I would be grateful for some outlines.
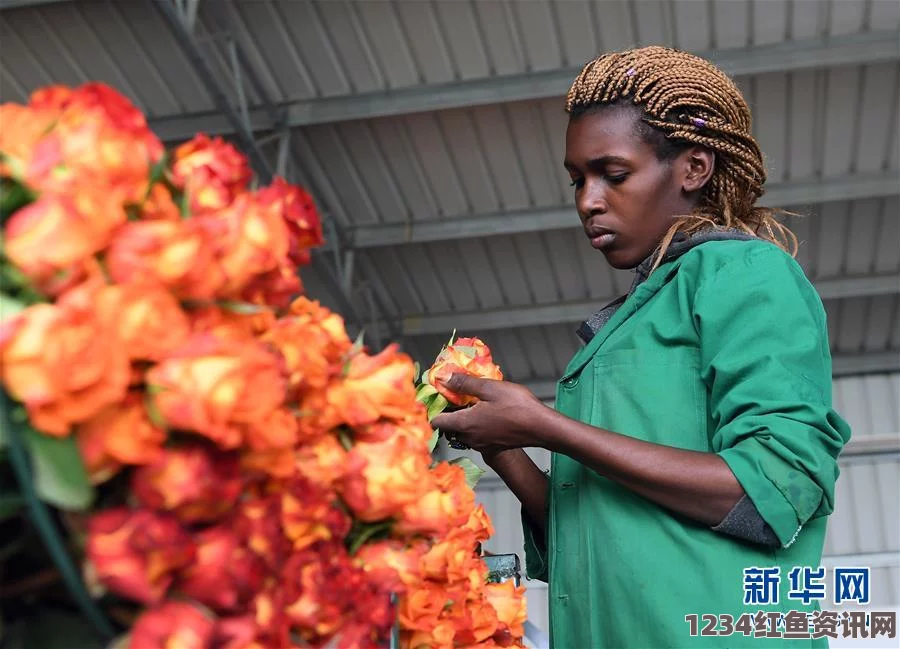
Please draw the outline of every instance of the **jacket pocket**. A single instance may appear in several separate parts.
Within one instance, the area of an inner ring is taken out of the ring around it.
[[[698,451],[709,451],[707,403],[706,389],[700,376],[699,351],[688,347],[649,350],[623,349],[598,353],[591,362],[593,378],[590,423],[615,432],[662,445]]]

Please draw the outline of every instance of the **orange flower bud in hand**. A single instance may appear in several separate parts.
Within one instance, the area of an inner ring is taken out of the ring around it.
[[[460,338],[455,343],[447,345],[440,353],[432,367],[423,374],[423,381],[430,384],[451,403],[460,406],[466,406],[477,402],[478,398],[468,395],[461,395],[449,390],[444,384],[453,374],[458,373],[487,379],[502,380],[503,375],[500,369],[493,361],[490,349],[479,338]]]
[[[148,605],[160,602],[165,596],[174,578],[174,573],[190,564],[194,557],[195,549],[192,539],[173,517],[144,510],[129,510],[125,508],[115,508],[96,514],[89,520],[86,553],[90,566],[89,574],[101,584],[116,594]]]
[[[137,620],[129,635],[128,649],[212,649],[216,627],[215,621],[205,614],[197,607],[185,601],[168,601],[158,607],[145,611]]]
[[[146,508],[170,512],[184,523],[211,522],[217,519],[233,507],[241,493],[242,482],[236,455],[197,445],[165,449],[157,460],[136,470],[132,478],[132,490],[139,503]]]
[[[197,215],[222,209],[230,204],[237,195],[245,191],[252,174],[247,159],[233,146],[220,137],[211,139],[206,135],[201,133],[188,142],[181,145],[174,152],[171,174],[171,179],[174,185],[188,194],[192,214]]]

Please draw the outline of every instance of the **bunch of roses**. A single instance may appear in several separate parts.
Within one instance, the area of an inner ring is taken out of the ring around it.
[[[413,362],[393,345],[373,356],[349,340],[342,318],[304,297],[296,270],[323,241],[320,220],[308,193],[281,180],[252,191],[247,160],[227,142],[200,135],[167,155],[142,116],[124,97],[100,83],[74,89],[54,87],[35,92],[27,105],[0,105],[0,180],[3,184],[3,321],[0,330],[3,388],[26,411],[30,427],[50,437],[75,439],[89,480],[109,490],[106,509],[91,512],[86,524],[85,573],[96,594],[138,603],[142,609],[130,629],[130,646],[142,649],[175,645],[200,649],[307,646],[369,647],[386,641],[397,618],[406,647],[520,646],[525,612],[523,592],[511,584],[489,584],[477,548],[493,532],[459,465],[432,462],[433,437],[424,405],[417,400]]]

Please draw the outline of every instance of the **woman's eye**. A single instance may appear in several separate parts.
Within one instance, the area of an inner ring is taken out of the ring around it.
[[[584,179],[582,178],[575,178],[570,180],[570,186],[574,187],[577,189],[581,187],[584,183]]]
[[[629,174],[624,173],[622,174],[610,175],[606,177],[609,183],[616,184],[620,184],[626,180]]]

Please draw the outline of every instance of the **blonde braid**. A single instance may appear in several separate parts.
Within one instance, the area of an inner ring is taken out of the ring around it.
[[[775,217],[784,211],[756,206],[756,202],[765,192],[766,173],[761,152],[751,132],[752,122],[750,110],[739,90],[730,78],[708,61],[688,53],[659,46],[651,46],[603,55],[585,65],[569,90],[566,100],[566,111],[571,114],[596,106],[616,103],[627,99],[643,111],[643,121],[663,133],[668,140],[703,145],[716,153],[715,169],[693,213],[679,218],[664,238],[657,257],[657,264],[678,231],[689,235],[701,230],[715,228],[734,228],[773,242],[793,255],[797,253],[797,237]]]

